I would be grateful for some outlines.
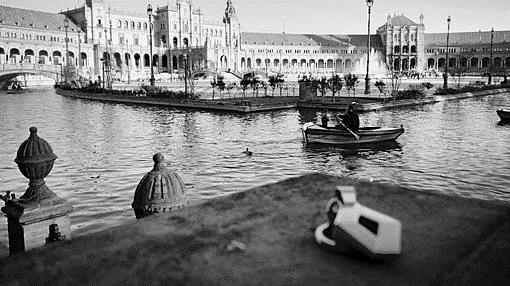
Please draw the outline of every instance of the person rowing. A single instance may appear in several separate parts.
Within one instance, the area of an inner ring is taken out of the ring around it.
[[[339,121],[339,125],[336,126],[339,128],[343,128],[344,126],[353,131],[358,131],[359,129],[359,117],[354,108],[352,104],[350,106],[349,104],[347,111],[336,120],[341,120],[343,124],[342,125]]]

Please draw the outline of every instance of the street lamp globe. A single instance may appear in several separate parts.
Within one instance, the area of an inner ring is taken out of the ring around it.
[[[149,16],[152,15],[153,9],[151,5],[152,4],[148,4],[147,9],[147,13]]]
[[[374,0],[366,0],[366,3],[369,8],[372,7],[372,6],[374,2]]]

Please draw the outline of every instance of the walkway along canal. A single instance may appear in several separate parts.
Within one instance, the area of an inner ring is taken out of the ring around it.
[[[98,102],[64,97],[56,94],[53,89],[25,94],[0,94],[0,134],[2,150],[0,154],[0,192],[13,191],[18,195],[25,192],[27,181],[19,172],[13,160],[20,143],[25,140],[29,126],[37,126],[41,136],[50,142],[57,157],[52,173],[46,178],[47,185],[61,197],[66,199],[75,207],[71,217],[73,237],[93,232],[135,219],[130,206],[137,183],[152,165],[152,154],[162,152],[167,159],[167,166],[180,174],[188,188],[190,200],[195,201],[216,197],[311,172],[396,183],[410,187],[485,199],[510,201],[509,176],[510,156],[510,125],[498,125],[497,109],[510,106],[510,94],[506,93],[399,109],[365,113],[361,115],[361,125],[404,126],[406,132],[397,140],[398,144],[354,151],[348,151],[329,146],[305,147],[299,128],[304,121],[315,120],[316,111],[309,109],[276,111],[242,115],[233,113],[225,114],[173,109],[168,107]],[[6,224],[4,219],[0,224],[0,243],[7,244]],[[253,156],[245,156],[242,152],[247,148],[253,151]]]

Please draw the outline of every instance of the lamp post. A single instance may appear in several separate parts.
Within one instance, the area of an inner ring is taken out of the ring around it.
[[[153,11],[152,5],[151,7],[150,3],[147,7],[147,13],[149,17],[149,35],[150,55],[150,70],[151,74],[150,79],[150,85],[153,86],[155,85],[154,72],[153,67],[153,63],[152,44],[152,24],[151,20]]]
[[[491,36],[490,53],[490,64],[489,68],[488,83],[490,85],[492,84],[492,80],[493,64],[493,38],[494,30],[492,27],[491,32]]]
[[[102,63],[102,77],[103,75],[102,82],[102,88],[104,91],[105,87],[105,64],[106,60],[105,58],[101,58],[100,60]]]
[[[183,57],[184,63],[183,61],[184,67],[184,78],[185,90],[185,94],[189,93],[188,92],[188,84],[187,86],[188,80],[188,54],[184,53]]]
[[[67,76],[68,70],[69,53],[68,50],[68,33],[69,21],[66,17],[64,20],[65,34],[65,40],[66,54],[65,61],[66,59],[65,68],[64,74],[65,82],[66,84],[68,80]]]
[[[82,64],[81,61],[82,60],[81,55],[81,30],[78,30],[78,73],[82,72],[81,71]]]
[[[366,68],[367,68],[365,80],[365,89],[364,93],[366,94],[370,94],[371,93],[370,88],[369,68],[370,45],[370,21],[371,7],[373,6],[374,0],[366,0],[366,2],[368,9],[368,30],[367,39],[368,37],[367,46],[367,53]]]
[[[449,61],[448,57],[449,49],[449,32],[450,28],[451,18],[452,17],[448,16],[447,21],[448,26],[447,30],[447,34],[446,51],[446,58],[445,69],[445,73],[443,74],[444,82],[443,88],[446,89],[448,86],[448,71]]]

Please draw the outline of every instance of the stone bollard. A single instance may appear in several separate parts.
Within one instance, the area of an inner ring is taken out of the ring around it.
[[[141,179],[136,189],[132,205],[137,219],[150,215],[170,211],[177,208],[183,207],[187,201],[187,196],[185,186],[182,180],[178,174],[167,169],[164,164],[164,157],[161,153],[157,153],[153,156],[154,168]]]
[[[54,162],[57,158],[48,142],[38,136],[36,127],[30,127],[30,137],[22,143],[18,150],[17,155],[15,160],[21,173],[30,180],[28,188],[22,196],[17,200],[13,193],[9,198],[10,192],[1,197],[5,202],[5,206],[1,208],[8,220],[9,250],[10,254],[20,253],[33,248],[41,246],[47,243],[60,240],[71,237],[70,230],[70,220],[69,213],[73,210],[72,206],[68,205],[65,200],[60,198],[47,187],[45,183],[44,178],[51,172]]]

